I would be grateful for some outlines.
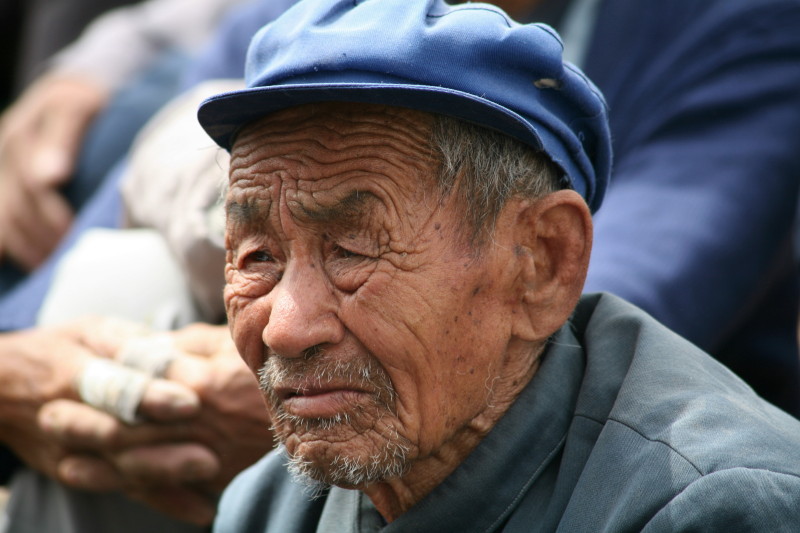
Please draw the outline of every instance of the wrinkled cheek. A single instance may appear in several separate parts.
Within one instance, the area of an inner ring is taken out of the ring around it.
[[[229,284],[225,286],[223,293],[225,307],[228,320],[232,327],[241,313],[252,299],[245,297],[236,290],[235,286]]]
[[[234,320],[237,315],[252,302],[268,292],[260,281],[248,279],[237,270],[229,266],[225,270],[226,284],[224,288],[223,295],[224,302],[229,321]]]
[[[260,325],[258,314],[254,312],[253,306],[254,298],[242,295],[237,291],[235,286],[229,285],[224,288],[224,299],[231,335],[239,353],[250,369],[256,374],[262,363],[263,345],[260,332],[264,329]]]

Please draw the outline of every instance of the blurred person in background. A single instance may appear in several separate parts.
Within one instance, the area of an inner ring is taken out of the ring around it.
[[[89,22],[106,10],[135,2],[131,0],[4,0],[0,5],[0,67],[3,77],[0,87],[0,108],[4,108],[11,100],[21,92],[44,67],[51,56],[77,38]]]
[[[7,292],[31,270],[42,264],[69,228],[75,211],[85,203],[111,168],[125,152],[136,132],[152,114],[177,92],[184,67],[203,45],[226,11],[242,0],[149,0],[107,12],[88,27],[78,40],[57,54],[0,118],[0,294]]]

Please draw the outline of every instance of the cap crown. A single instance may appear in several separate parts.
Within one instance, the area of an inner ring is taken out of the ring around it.
[[[562,43],[554,30],[544,24],[518,24],[493,5],[474,3],[451,6],[440,0],[303,0],[256,34],[249,48],[246,65],[247,89],[214,97],[201,105],[200,120],[207,132],[223,147],[230,148],[237,129],[253,119],[287,107],[315,101],[343,101],[387,104],[444,114],[501,131],[545,152],[563,169],[573,187],[582,194],[593,211],[599,207],[610,172],[611,150],[605,102],[599,90],[576,68],[562,60]]]

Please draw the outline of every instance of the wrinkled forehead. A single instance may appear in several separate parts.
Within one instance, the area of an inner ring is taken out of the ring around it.
[[[291,141],[306,138],[315,140],[320,146],[334,150],[347,146],[360,136],[376,136],[385,138],[387,148],[397,147],[416,148],[416,157],[424,157],[430,154],[429,141],[433,116],[425,112],[398,107],[373,104],[338,102],[321,102],[288,108],[265,116],[245,125],[238,134],[230,152],[235,156],[243,150],[250,151],[260,144]]]
[[[408,200],[423,189],[433,186],[438,163],[430,144],[432,115],[418,111],[384,105],[344,103],[317,103],[290,108],[268,115],[245,126],[238,135],[232,148],[229,193],[241,200],[247,197],[259,197],[264,201],[299,201],[303,204],[337,202],[359,190],[391,203]]]

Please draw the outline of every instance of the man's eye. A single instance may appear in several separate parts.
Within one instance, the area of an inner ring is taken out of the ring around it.
[[[367,257],[362,254],[357,253],[337,245],[333,249],[333,253],[337,256],[341,258],[347,259],[352,258],[357,258],[361,259]]]
[[[347,248],[343,248],[342,246],[337,245],[333,247],[333,254],[337,257],[341,259],[372,259],[372,257],[368,255],[361,253],[355,252]]]
[[[273,262],[274,260],[273,256],[269,253],[262,250],[258,250],[247,255],[245,259],[246,261],[251,262],[261,263],[266,262]]]

